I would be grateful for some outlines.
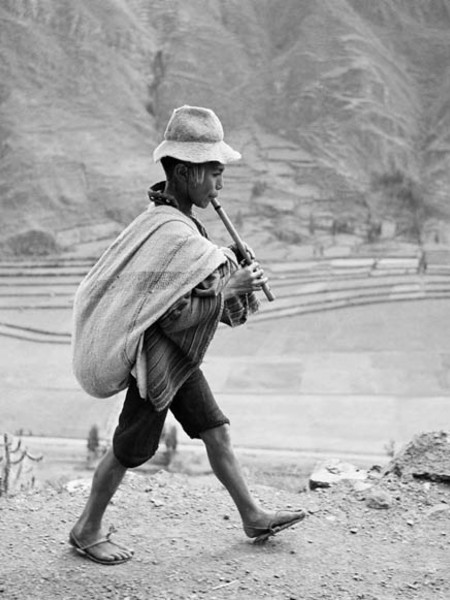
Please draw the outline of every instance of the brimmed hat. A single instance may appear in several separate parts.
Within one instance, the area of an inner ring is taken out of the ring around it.
[[[185,105],[174,110],[168,123],[164,136],[164,141],[155,149],[153,156],[155,163],[167,155],[183,161],[194,163],[217,162],[224,164],[240,159],[242,155],[224,142],[224,133],[222,125],[216,114],[212,110],[205,108]]]

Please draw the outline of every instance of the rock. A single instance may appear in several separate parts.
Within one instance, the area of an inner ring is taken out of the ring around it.
[[[337,459],[333,459],[318,465],[309,478],[309,484],[311,489],[322,488],[326,488],[338,482],[348,480],[357,480],[362,481],[367,478],[367,472],[359,469],[352,464],[343,462]]]
[[[366,504],[369,508],[378,509],[387,509],[391,507],[393,502],[391,497],[389,493],[383,490],[379,489],[373,489],[368,492],[366,499]]]
[[[69,493],[82,492],[86,492],[90,490],[91,484],[91,479],[79,479],[75,480],[72,480],[66,483],[65,487]]]
[[[385,471],[384,475],[391,473],[403,478],[411,477],[433,481],[444,482],[450,482],[450,442],[449,435],[444,431],[424,433],[414,437],[412,441],[403,448],[392,460]]]
[[[432,518],[436,517],[443,516],[443,514],[450,510],[450,506],[444,503],[443,503],[436,505],[429,509],[425,514],[425,518]],[[446,517],[449,515],[445,515]]]
[[[363,481],[358,480],[353,483],[353,489],[357,492],[364,492],[368,490],[374,486],[372,485],[374,484]]]

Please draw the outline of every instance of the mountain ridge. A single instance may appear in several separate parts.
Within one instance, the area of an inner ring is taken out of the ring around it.
[[[3,226],[0,235],[1,252],[27,252],[27,239],[34,230],[47,235],[48,247],[43,252],[67,248],[64,231],[72,241],[78,228],[90,226],[93,240],[101,227],[117,231],[146,206],[145,189],[162,174],[151,162],[151,154],[174,107],[185,103],[211,106],[220,115],[230,140],[245,154],[242,166],[229,168],[228,207],[233,218],[243,218],[244,233],[262,225],[269,245],[280,243],[279,225],[288,231],[284,241],[295,245],[312,240],[310,222],[327,218],[330,226],[354,234],[362,243],[386,221],[392,222],[395,238],[412,242],[450,241],[447,192],[450,181],[450,46],[445,25],[450,23],[450,0],[431,2],[328,0],[316,4],[303,0],[288,0],[281,5],[273,0],[247,0],[238,3],[213,0],[206,11],[203,1],[117,0],[72,3],[29,0],[6,0],[0,10],[2,33],[0,75],[1,154],[0,183]]]

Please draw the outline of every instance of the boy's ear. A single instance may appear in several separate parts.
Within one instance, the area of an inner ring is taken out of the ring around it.
[[[181,163],[177,163],[175,166],[174,171],[173,173],[175,178],[182,181],[187,181],[188,177],[188,168],[185,164]]]

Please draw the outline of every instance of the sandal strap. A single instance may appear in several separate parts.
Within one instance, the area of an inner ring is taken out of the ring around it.
[[[87,545],[79,546],[79,549],[83,551],[94,547],[107,542],[121,549],[127,550],[127,549],[111,539],[111,535],[117,531],[113,524],[111,525],[107,534],[103,537]]]
[[[84,551],[91,548],[106,542],[110,542],[109,535],[108,533],[108,535],[93,542],[79,547],[80,550]]]
[[[277,524],[276,522],[282,513],[292,513],[292,519],[295,525],[295,521],[301,521],[304,517],[304,510],[301,509],[297,510],[283,510],[283,509],[276,512],[275,515],[268,524],[267,526],[250,526],[244,527],[244,531],[254,534],[258,532],[266,533],[276,533],[278,527],[291,523],[289,520],[282,524]],[[294,517],[294,515],[298,515],[298,517]]]

